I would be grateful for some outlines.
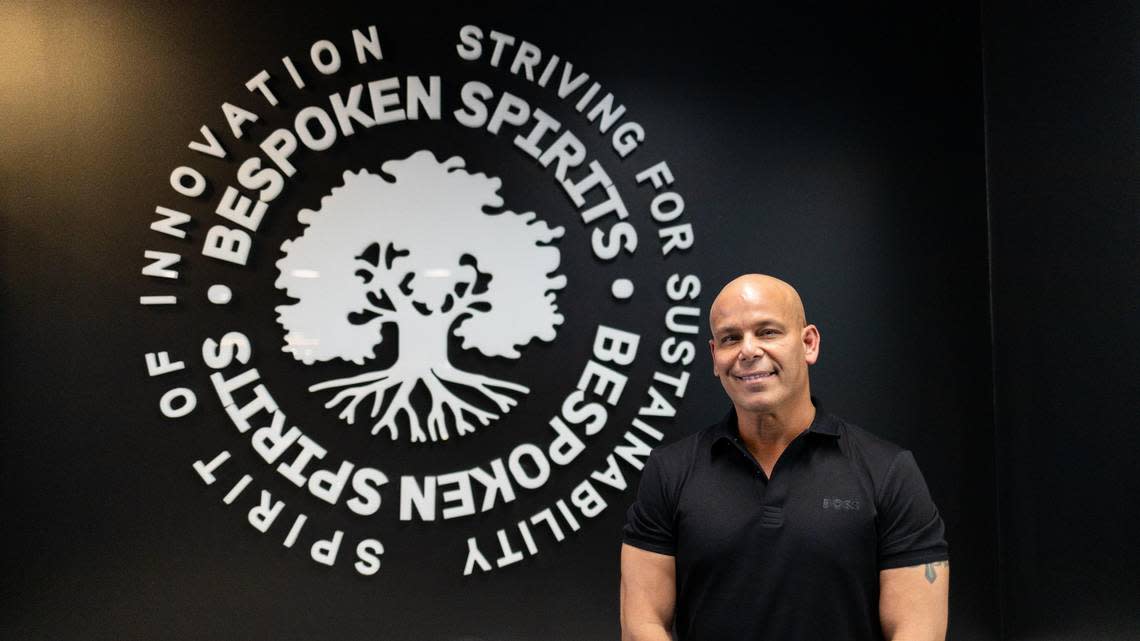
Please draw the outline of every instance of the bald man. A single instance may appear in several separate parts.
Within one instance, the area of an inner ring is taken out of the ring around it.
[[[820,332],[807,322],[801,300],[793,286],[770,276],[751,274],[732,280],[717,296],[710,311],[712,369],[733,404],[724,419],[700,432],[653,451],[646,464],[635,503],[629,508],[621,557],[621,620],[623,641],[665,641],[674,633],[680,641],[785,639],[942,641],[946,636],[949,565],[943,524],[911,453],[821,410],[811,396],[808,369],[820,356]]]

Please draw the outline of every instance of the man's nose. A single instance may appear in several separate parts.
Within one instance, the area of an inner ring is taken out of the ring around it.
[[[744,359],[760,358],[763,354],[763,349],[758,340],[750,335],[745,335],[741,342],[740,358]]]

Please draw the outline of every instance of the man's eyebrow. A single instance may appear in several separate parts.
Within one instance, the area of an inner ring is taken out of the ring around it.
[[[762,328],[773,327],[779,329],[785,329],[787,325],[778,318],[772,317],[764,318],[749,324],[752,327],[758,327]],[[711,332],[715,336],[723,333],[734,332],[738,332],[742,331],[738,325],[734,324],[726,324],[726,325],[714,327]]]
[[[726,325],[718,326],[712,329],[712,335],[718,335],[726,332],[739,331],[739,328],[734,324],[730,324]]]

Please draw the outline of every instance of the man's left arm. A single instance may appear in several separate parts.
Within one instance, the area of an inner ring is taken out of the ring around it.
[[[919,565],[881,570],[879,574],[880,584],[879,611],[881,625],[885,638],[891,641],[944,641],[946,637],[948,615],[949,561],[938,561]]]
[[[896,641],[945,641],[948,622],[949,565],[944,526],[912,454],[904,450],[896,455],[880,488],[877,498],[877,526],[879,530],[879,607],[880,623],[886,639]]]

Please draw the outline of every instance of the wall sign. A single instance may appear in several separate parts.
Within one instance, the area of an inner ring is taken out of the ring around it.
[[[148,225],[154,248],[144,253],[141,302],[173,336],[196,336],[192,352],[149,344],[144,356],[147,375],[171,382],[154,402],[167,423],[177,427],[208,406],[221,424],[201,434],[202,449],[181,462],[205,488],[267,541],[302,559],[372,577],[402,551],[388,537],[439,527],[453,541],[438,552],[457,575],[497,573],[540,554],[550,554],[633,488],[650,449],[665,437],[686,391],[703,321],[700,279],[684,267],[697,238],[665,152],[652,149],[650,135],[621,101],[586,70],[519,37],[472,24],[457,28],[445,72],[423,72],[421,60],[389,58],[380,29],[369,24],[286,55],[253,73],[218,110],[203,114],[204,124],[180,157],[171,159],[169,202],[158,203]]]

